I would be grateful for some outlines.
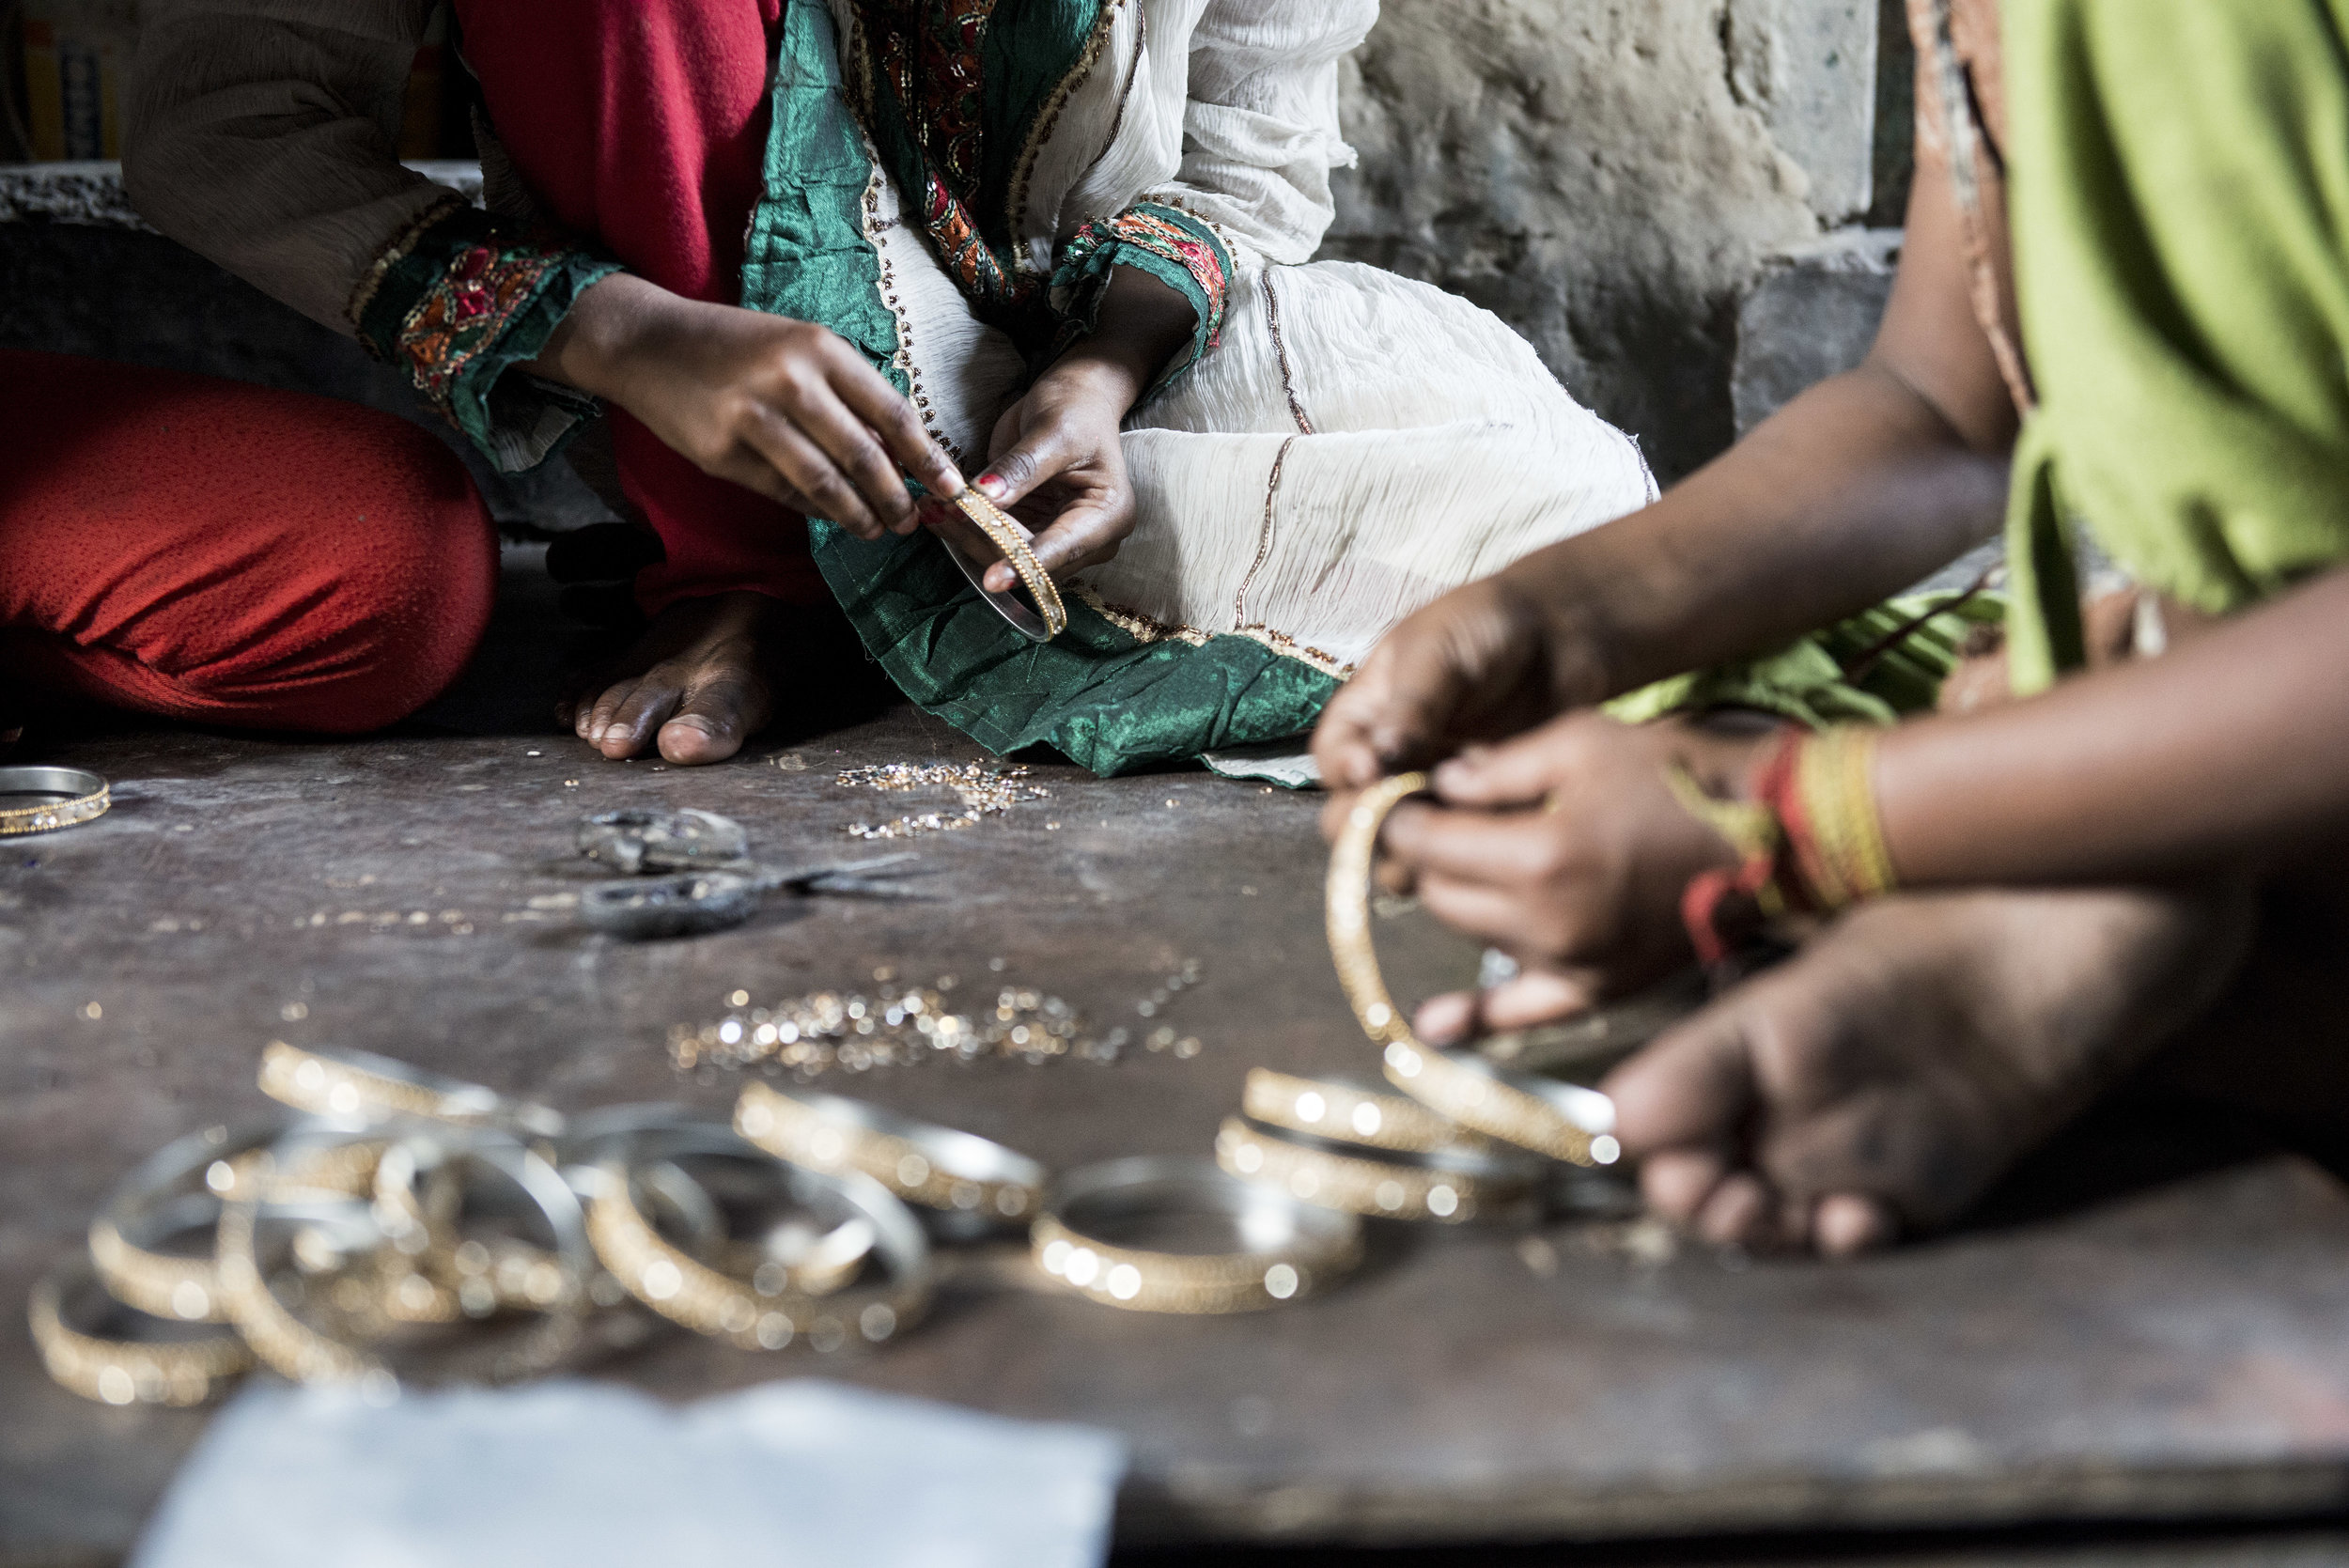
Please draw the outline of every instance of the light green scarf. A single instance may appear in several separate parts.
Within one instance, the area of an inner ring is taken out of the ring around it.
[[[2003,20],[2010,211],[2023,334],[2040,400],[2020,436],[2009,515],[2011,665],[2017,692],[2037,692],[2083,659],[2072,534],[2080,523],[2141,582],[2205,613],[2230,613],[2349,558],[2349,0],[2006,0]]]

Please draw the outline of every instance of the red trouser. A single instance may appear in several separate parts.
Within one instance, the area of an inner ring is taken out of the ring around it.
[[[557,223],[600,246],[637,274],[688,299],[739,304],[744,230],[759,192],[769,117],[766,93],[772,36],[782,0],[457,0],[466,58],[477,74],[498,136],[535,195]],[[614,410],[611,417],[622,485],[662,538],[667,561],[638,575],[638,599],[649,613],[683,598],[747,588],[800,605],[829,601],[798,514],[751,491],[703,473],[634,419]]]
[[[427,433],[393,416],[349,403],[217,380],[47,354],[0,350],[0,719],[18,707],[77,698],[218,725],[351,733],[396,722],[438,694],[463,666],[489,623],[497,573],[494,530],[463,466]]]

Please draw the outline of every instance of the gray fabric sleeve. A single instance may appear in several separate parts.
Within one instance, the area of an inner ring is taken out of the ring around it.
[[[433,0],[148,0],[128,88],[124,177],[130,201],[154,226],[313,319],[350,334],[350,303],[359,283],[382,251],[446,192],[399,163],[396,148],[406,83]]]

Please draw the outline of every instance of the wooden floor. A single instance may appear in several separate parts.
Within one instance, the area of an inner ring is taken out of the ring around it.
[[[2061,1562],[2314,1563],[2349,1551],[2339,1534],[2068,1536],[2036,1547],[1835,1532],[2094,1521],[2309,1519],[2349,1500],[2349,1195],[2317,1166],[2157,1106],[2106,1119],[2030,1170],[1968,1233],[1853,1265],[1757,1263],[1689,1249],[1638,1222],[1380,1234],[1363,1272],[1328,1296],[1249,1318],[1193,1321],[1124,1314],[1037,1289],[1015,1252],[962,1260],[930,1322],[869,1359],[822,1364],[825,1374],[1026,1416],[1093,1421],[1128,1434],[1135,1455],[1118,1529],[1137,1563],[1191,1560],[1198,1544],[1587,1543],[1576,1561],[1797,1561],[1750,1532],[1801,1531],[1803,1561]],[[36,740],[28,757],[96,768],[115,781],[117,807],[99,823],[0,850],[0,1301],[12,1312],[125,1168],[179,1133],[263,1110],[252,1073],[268,1039],[364,1048],[572,1108],[678,1096],[720,1112],[735,1085],[672,1070],[668,1026],[715,1016],[737,987],[762,998],[896,976],[1038,986],[1111,1024],[1190,959],[1201,979],[1155,1018],[1204,1042],[1193,1057],[1130,1048],[1119,1060],[875,1069],[832,1085],[1015,1144],[1057,1166],[1128,1153],[1206,1153],[1250,1065],[1365,1073],[1375,1062],[1336,990],[1320,931],[1317,801],[1190,772],[1104,782],[1038,765],[1050,794],[964,831],[916,840],[934,902],[781,906],[742,931],[630,947],[584,937],[565,908],[585,873],[569,849],[579,815],[631,802],[708,807],[746,821],[762,854],[847,851],[848,823],[910,806],[837,784],[843,767],[978,758],[969,741],[903,708],[833,736],[757,745],[734,764],[698,771],[601,761],[542,729],[559,632],[518,611],[467,687],[408,733],[312,744],[145,728]],[[204,1417],[93,1407],[49,1385],[21,1330],[0,1332],[0,1563],[109,1560],[129,1544]],[[757,1357],[676,1334],[598,1370],[679,1397],[817,1370],[796,1356]],[[1417,995],[1473,973],[1473,955],[1406,914],[1385,924],[1397,990]],[[1561,1561],[1531,1551],[1440,1561]]]

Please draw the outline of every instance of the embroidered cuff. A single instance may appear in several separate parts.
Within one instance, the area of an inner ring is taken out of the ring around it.
[[[582,291],[620,267],[546,235],[523,235],[455,197],[428,210],[378,258],[350,306],[360,342],[375,358],[404,370],[415,387],[505,473],[521,472],[546,460],[597,409],[595,398],[510,368],[535,358]]]
[[[1068,242],[1051,280],[1054,307],[1086,332],[1093,328],[1111,272],[1118,266],[1137,267],[1185,295],[1192,303],[1196,325],[1190,350],[1169,365],[1160,378],[1160,385],[1193,364],[1217,343],[1225,311],[1232,259],[1222,241],[1208,225],[1179,209],[1147,202],[1134,205],[1112,217],[1086,223]]]

